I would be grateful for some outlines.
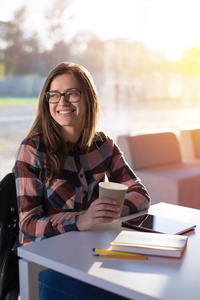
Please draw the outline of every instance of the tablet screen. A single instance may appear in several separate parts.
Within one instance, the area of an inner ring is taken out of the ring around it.
[[[129,220],[122,222],[122,226],[142,231],[157,232],[157,233],[178,234],[182,234],[195,228],[197,226],[196,225],[189,223],[171,219],[166,218],[150,214],[146,214],[139,217],[133,218]]]

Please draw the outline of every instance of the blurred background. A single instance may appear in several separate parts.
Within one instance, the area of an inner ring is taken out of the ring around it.
[[[0,179],[11,170],[15,160],[17,148],[28,131],[35,117],[37,97],[49,71],[59,63],[63,61],[70,61],[81,64],[87,68],[93,76],[99,95],[101,114],[99,129],[103,130],[115,140],[119,134],[162,130],[168,128],[177,132],[186,127],[200,127],[200,20],[199,16],[200,6],[200,0],[70,0],[0,0]]]

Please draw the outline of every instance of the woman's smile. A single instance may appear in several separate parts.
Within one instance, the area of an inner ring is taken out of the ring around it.
[[[69,109],[71,110],[67,109],[69,110],[59,110],[56,112],[62,115],[67,115],[71,114],[77,110],[75,109]]]
[[[58,113],[63,114],[69,114],[73,112],[75,110],[71,110],[69,111],[58,111]]]

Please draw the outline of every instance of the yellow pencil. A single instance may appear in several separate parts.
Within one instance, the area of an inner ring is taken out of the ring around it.
[[[107,254],[117,255],[130,256],[140,259],[140,258],[143,259],[147,259],[147,257],[143,255],[139,254],[125,252],[119,251],[108,250],[108,249],[93,248],[93,251],[102,253]]]
[[[107,254],[109,253],[105,254],[107,253],[103,254],[103,253],[101,254],[94,254],[94,256],[96,256],[104,258],[116,258],[131,259],[140,259],[144,260],[148,259],[148,257],[140,255],[136,255],[132,254],[134,255],[129,254],[131,255],[121,254]]]

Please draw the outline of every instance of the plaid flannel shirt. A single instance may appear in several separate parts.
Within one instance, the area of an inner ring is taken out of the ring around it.
[[[145,188],[135,174],[127,164],[121,152],[117,146],[111,139],[102,132],[96,134],[93,143],[90,148],[88,153],[83,153],[77,144],[67,143],[68,155],[64,165],[63,172],[59,178],[53,180],[50,186],[47,184],[43,185],[40,179],[41,170],[48,177],[47,160],[47,156],[42,133],[37,134],[31,138],[24,140],[21,145],[18,154],[15,166],[15,171],[17,194],[20,222],[19,245],[24,245],[28,243],[50,237],[60,233],[57,227],[52,226],[49,216],[56,213],[66,211],[80,212],[88,209],[92,201],[98,198],[98,183],[105,180],[105,175],[111,181],[126,184],[128,188],[122,213],[124,215],[140,211],[148,208],[150,204],[150,199]],[[66,232],[74,230],[78,230],[76,226],[76,221],[75,216],[68,220],[64,220],[63,227]]]

